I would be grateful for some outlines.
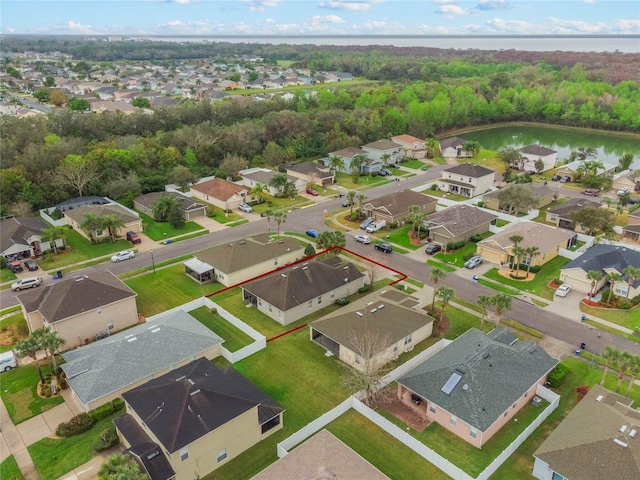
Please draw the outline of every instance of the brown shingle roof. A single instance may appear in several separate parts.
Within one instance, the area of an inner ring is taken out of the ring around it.
[[[101,216],[114,215],[115,218],[122,220],[125,224],[140,220],[137,216],[132,214],[127,210],[119,205],[115,204],[107,204],[103,205],[90,205],[82,206],[67,210],[63,213],[78,223],[82,223],[86,214],[92,214],[101,217]]]
[[[399,192],[395,192],[366,202],[365,204],[370,206],[376,210],[386,210],[393,216],[407,212],[410,206],[414,205],[423,206],[432,204],[437,202],[437,199],[408,189]]]
[[[548,210],[549,213],[555,214],[562,218],[568,219],[571,213],[579,210],[583,208],[588,207],[601,208],[601,204],[587,199],[581,198],[573,198],[562,204]]]
[[[549,148],[537,144],[533,144],[528,146],[520,148],[520,150],[522,153],[541,156],[547,156],[557,152]]]
[[[47,224],[38,218],[33,217],[17,218],[12,217],[0,220],[0,251],[4,252],[16,243],[21,245],[27,243],[26,240],[33,235],[41,235],[42,229],[48,228]]]
[[[386,139],[381,139],[376,141],[375,141],[363,146],[370,149],[380,150],[382,151],[386,150],[397,149],[402,146],[390,140]]]
[[[553,195],[553,190],[549,187],[543,184],[527,183],[529,184],[517,184],[505,186],[504,188],[494,190],[488,193],[484,194],[484,197],[491,198],[498,198],[501,191],[511,188],[513,188],[516,186],[530,190],[536,196],[538,200],[548,195]]]
[[[192,186],[192,189],[214,198],[225,201],[232,197],[235,194],[240,195],[244,192],[248,193],[247,187],[238,185],[221,178],[214,178],[214,179]]]
[[[357,155],[366,155],[367,152],[358,147],[348,147],[334,152],[330,152],[330,155],[334,155],[346,158],[352,158]]]
[[[469,163],[463,163],[443,170],[443,172],[448,172],[462,175],[474,178],[480,178],[492,174],[496,174],[493,170],[477,165]]]
[[[487,224],[498,218],[498,216],[470,205],[454,205],[439,212],[435,213],[428,217],[427,222],[433,227],[440,226],[444,228],[454,237],[461,235],[482,225]]]
[[[187,212],[193,210],[201,209],[204,205],[195,201],[187,196],[178,193],[162,191],[164,192],[152,192],[135,198],[134,201],[148,208],[152,208],[153,203],[166,195],[173,197],[178,201],[178,209],[183,212]]]
[[[560,228],[553,227],[535,222],[522,221],[508,226],[502,231],[478,243],[478,245],[485,245],[491,248],[497,248],[505,251],[513,246],[513,242],[508,238],[514,235],[521,235],[523,238],[519,245],[523,248],[528,248],[534,246],[538,247],[541,252],[547,252],[556,247],[566,248],[569,241],[576,235],[575,232]]]
[[[313,174],[318,175],[320,178],[325,177],[329,177],[333,175],[329,170],[328,167],[323,167],[319,165],[312,162],[303,162],[298,164],[293,165],[287,169],[294,172],[298,172],[306,175]]]

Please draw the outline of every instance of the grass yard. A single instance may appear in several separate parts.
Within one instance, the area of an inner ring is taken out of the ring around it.
[[[518,295],[520,292],[496,283],[493,281],[489,281],[482,277],[478,278],[478,283],[486,286],[498,291],[511,295]]]
[[[546,222],[546,214],[548,209],[552,209],[563,204],[569,200],[569,197],[562,197],[551,203],[544,207],[539,209],[539,213],[537,217],[533,218],[533,221],[549,225],[556,225],[553,223]]]
[[[233,211],[225,212],[223,209],[207,204],[207,216],[212,219],[219,223],[224,224],[241,220],[245,217]]]
[[[446,254],[442,251],[436,254],[434,257],[439,260],[445,263],[451,264],[458,267],[463,268],[465,263],[464,257],[470,255],[474,255],[477,248],[476,243],[472,242],[466,242],[464,246],[461,248]]]
[[[496,227],[500,228],[510,224],[511,222],[505,220],[500,218],[499,217],[496,221]]]
[[[29,453],[42,480],[55,480],[90,460],[96,455],[93,445],[99,438],[101,432],[112,426],[111,419],[123,413],[117,412],[106,418],[99,421],[88,431],[72,437],[55,439],[47,437],[27,447]]]
[[[0,320],[0,331],[2,334],[2,341],[0,344],[0,352],[11,351],[16,342],[27,338],[29,334],[28,327],[23,315],[22,311],[8,316]]]
[[[633,331],[640,332],[640,307],[638,306],[630,310],[617,310],[612,309],[591,307],[580,303],[580,309],[583,313],[609,321],[633,330]]]
[[[9,268],[3,268],[1,269],[0,270],[0,283],[2,283],[10,281],[15,281],[17,277],[16,276]]]
[[[23,480],[23,477],[13,456],[11,455],[3,461],[0,465],[0,478],[4,480]]]
[[[219,336],[224,339],[224,347],[229,351],[234,352],[252,343],[255,340],[227,321],[217,313],[213,313],[206,307],[201,307],[188,313],[201,323]]]
[[[416,159],[412,159],[407,161],[403,161],[400,165],[400,167],[404,167],[409,168],[416,169],[418,170],[425,166],[430,167],[431,165]]]
[[[381,232],[383,239],[390,242],[394,244],[410,250],[416,250],[422,247],[422,244],[416,245],[411,243],[411,236],[414,225],[408,224],[404,226],[393,230],[389,233],[385,232]]]
[[[252,204],[252,208],[256,213],[260,214],[268,210],[275,212],[289,212],[293,207],[300,208],[315,204],[307,198],[302,196],[297,196],[293,199],[289,198],[278,198],[270,196],[267,196],[265,202],[258,204]],[[275,223],[272,217],[272,227]]]
[[[29,419],[62,403],[64,400],[59,396],[48,398],[42,398],[37,395],[37,386],[39,379],[36,366],[32,364],[20,366],[20,367],[7,372],[2,373],[2,387],[0,390],[0,395],[13,421],[16,425]],[[48,365],[41,367],[44,376],[50,371]]]
[[[456,270],[455,268],[449,265],[435,260],[429,259],[428,258],[427,263],[430,265],[434,267],[439,268],[448,272],[455,272]]]
[[[386,177],[378,176],[360,176],[357,183],[354,182],[352,176],[349,174],[341,172],[336,172],[336,184],[340,185],[340,186],[349,190],[363,190],[391,182],[391,180]]]
[[[144,213],[138,212],[143,222],[143,228],[144,234],[154,241],[159,241],[164,239],[171,238],[204,229],[202,226],[193,221],[187,221],[182,227],[177,229],[173,227],[167,222],[159,222]]]

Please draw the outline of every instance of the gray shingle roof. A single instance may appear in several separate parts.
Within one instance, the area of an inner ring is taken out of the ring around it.
[[[429,216],[426,222],[433,227],[441,226],[451,233],[452,238],[458,236],[477,228],[482,225],[488,224],[498,218],[498,216],[473,206],[467,205],[454,205]]]
[[[193,200],[193,199],[175,192],[168,192],[165,191],[161,192],[152,192],[135,198],[134,201],[151,209],[152,204],[164,196],[169,195],[177,200],[178,209],[183,212],[188,212],[194,210],[201,209],[204,205]]]
[[[449,172],[466,176],[474,178],[480,178],[492,174],[496,174],[493,170],[477,165],[469,163],[463,163],[443,170],[443,172]]]
[[[541,156],[545,156],[550,155],[557,152],[549,148],[536,144],[531,144],[533,145],[526,146],[519,149],[522,153]]]
[[[357,155],[367,155],[367,152],[358,147],[348,147],[337,151],[330,152],[330,156],[333,155],[342,157],[347,158],[352,158]]]
[[[425,399],[439,406],[477,429],[484,431],[489,427],[522,396],[535,383],[557,364],[557,360],[553,359],[539,346],[533,342],[517,342],[510,344],[514,336],[505,334],[503,330],[495,330],[487,336],[476,329],[471,329],[398,380],[399,383]],[[441,390],[455,371],[463,377],[449,395]]]
[[[579,268],[586,272],[591,270],[602,271],[605,269],[614,269],[622,275],[624,268],[630,265],[636,267],[640,267],[640,252],[631,249],[616,245],[596,244],[574,260],[564,266],[561,270],[566,270],[574,268]],[[640,278],[634,280],[633,287],[636,288],[640,285]],[[624,281],[627,281],[628,276],[624,275]]]
[[[558,215],[559,217],[569,219],[572,212],[577,211],[583,208],[588,207],[601,208],[602,204],[590,200],[577,197],[579,198],[573,198],[562,204],[548,210],[548,212]]]
[[[363,146],[363,148],[367,148],[372,149],[384,151],[385,150],[398,149],[402,146],[396,143],[391,140],[385,139],[381,139],[370,143]]]
[[[440,140],[440,148],[443,150],[449,147],[451,147],[464,146],[467,142],[467,141],[461,138],[457,137],[451,137],[446,139]]]
[[[82,223],[86,214],[93,214],[99,216],[113,215],[118,219],[122,220],[125,224],[128,223],[140,220],[137,216],[129,212],[128,210],[121,206],[116,204],[107,204],[103,205],[87,205],[78,207],[73,209],[69,209],[65,211],[65,215],[71,218],[78,223]]]
[[[83,403],[95,400],[173,366],[222,343],[222,339],[184,311],[179,310],[161,316],[107,338],[64,353],[65,364],[61,367],[66,374],[68,383]]]
[[[324,167],[315,163],[311,162],[300,162],[302,163],[292,165],[286,169],[290,171],[296,172],[307,175],[311,174],[316,175],[320,178],[329,177],[333,175],[328,169],[328,167]]]
[[[5,251],[15,244],[22,245],[27,244],[27,239],[34,235],[41,235],[42,229],[48,228],[48,225],[38,218],[33,217],[17,218],[12,217],[0,220],[0,253]]]
[[[484,194],[484,197],[493,198],[499,198],[500,192],[507,189],[516,187],[525,188],[531,191],[538,199],[538,200],[548,195],[553,194],[553,190],[547,186],[540,184],[529,183],[527,184],[517,184],[505,186],[504,188],[494,190],[488,193]]]
[[[388,211],[393,216],[408,212],[409,207],[414,205],[423,206],[438,203],[436,198],[411,190],[407,189],[402,191],[393,193],[367,201],[364,205],[373,207],[376,210]]]

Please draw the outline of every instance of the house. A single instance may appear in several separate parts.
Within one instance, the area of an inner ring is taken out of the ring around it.
[[[462,241],[466,242],[474,235],[479,235],[488,232],[490,225],[495,225],[498,216],[474,206],[458,204],[447,208],[431,215],[427,219],[425,223],[429,231],[428,236],[436,243],[443,245]]]
[[[43,327],[57,332],[66,341],[65,348],[72,348],[84,344],[106,332],[117,331],[137,323],[138,317],[135,298],[137,294],[108,270],[63,279],[17,296],[30,332]]]
[[[111,215],[117,220],[122,221],[122,226],[115,231],[115,237],[122,237],[126,231],[142,232],[143,228],[142,223],[142,219],[133,211],[115,203],[100,205],[87,205],[69,209],[64,212],[65,217],[69,226],[89,240],[94,236],[98,241],[109,237],[111,232],[106,228],[100,229],[93,232],[86,232],[82,227],[86,215],[94,215],[101,218]]]
[[[211,204],[225,211],[235,210],[242,203],[246,203],[250,191],[247,187],[219,178],[215,178],[190,186],[190,195],[203,201]]]
[[[408,189],[382,196],[364,203],[362,207],[362,213],[366,216],[379,220],[384,219],[388,224],[403,221],[409,213],[409,207],[414,206],[418,206],[421,211],[428,214],[434,212],[437,204],[437,199]]]
[[[591,387],[589,391],[550,434],[534,453],[533,477],[542,480],[590,480],[619,479],[640,479],[640,415],[637,409],[632,408],[633,401],[610,391],[597,384]]]
[[[623,239],[629,239],[636,242],[636,243],[640,243],[640,208],[635,210],[629,213],[628,222],[627,226],[622,227],[623,233]]]
[[[32,217],[8,217],[0,220],[0,255],[4,256],[7,260],[28,258],[37,256],[53,248],[52,242],[42,241],[42,230],[50,228],[47,224],[38,218]],[[65,240],[61,238],[55,241],[56,248],[65,248]]]
[[[382,366],[431,336],[433,329],[433,318],[420,309],[420,302],[417,298],[393,289],[388,289],[379,294],[370,295],[344,307],[310,324],[310,339],[323,347],[341,361],[360,370],[373,363]]]
[[[156,316],[144,323],[76,349],[68,351],[62,354],[65,363],[60,366],[65,373],[67,382],[76,397],[84,407],[88,411],[119,397],[122,393],[145,383],[150,379],[156,378],[199,358],[213,359],[220,356],[223,340],[193,317],[182,310],[176,310]]]
[[[207,213],[205,205],[201,204],[186,196],[175,192],[151,192],[138,197],[134,198],[133,203],[134,208],[139,211],[153,217],[153,204],[165,195],[172,197],[176,202],[177,208],[183,218],[187,221],[200,217],[205,216]]]
[[[545,171],[554,168],[557,160],[557,151],[551,149],[537,144],[532,144],[519,149],[523,161],[521,169],[527,171],[537,171],[535,163],[540,160],[544,163],[544,167],[541,171]]]
[[[218,368],[205,358],[200,358],[137,387],[123,394],[126,408],[125,414],[113,420],[119,437],[130,453],[150,475],[151,480],[191,480],[204,477],[269,436],[282,429],[283,408],[260,389],[231,367]],[[162,462],[160,475],[149,472]],[[153,464],[154,458],[162,455],[166,460]]]
[[[94,196],[83,196],[65,200],[57,204],[54,208],[59,212],[61,216],[68,210],[80,207],[80,206],[95,205],[102,205],[111,204],[114,202],[106,197]]]
[[[495,180],[495,171],[478,165],[467,163],[463,163],[443,170],[441,174],[441,178],[439,182],[439,189],[443,191],[467,197],[472,197],[486,193],[492,188]]]
[[[473,151],[467,151],[465,148],[467,141],[461,138],[457,137],[451,137],[446,139],[440,140],[440,150],[443,157],[448,158],[469,158],[473,156]]]
[[[561,248],[568,248],[576,242],[576,236],[574,232],[534,222],[522,221],[508,226],[502,231],[477,243],[477,254],[487,261],[498,264],[511,264],[514,260],[513,250],[514,244],[510,238],[514,236],[520,236],[524,239],[519,243],[519,247],[524,248],[536,247],[540,250],[538,255],[531,258],[527,256],[521,258],[521,263],[533,266],[543,265],[558,255]]]
[[[472,328],[398,379],[397,397],[405,404],[430,421],[436,423],[479,449],[526,405],[531,402],[539,385],[543,385],[550,371],[554,368],[558,361],[550,356],[535,342],[520,341],[507,329],[495,329],[487,334]]]
[[[559,167],[556,172],[556,174],[562,177],[567,176],[570,178],[570,181],[575,181],[576,177],[579,176],[580,171],[584,162],[580,160],[574,161]],[[597,175],[610,174],[614,174],[617,165],[605,162],[602,162],[604,168],[598,168],[596,172]]]
[[[266,186],[270,195],[274,196],[280,193],[280,189],[269,184],[273,178],[278,175],[282,175],[282,173],[273,170],[257,167],[256,167],[240,171],[241,179],[237,184],[248,188],[249,192],[258,184],[262,184]],[[297,192],[301,192],[305,191],[307,183],[300,178],[287,175],[287,181],[294,184]],[[259,199],[251,197],[252,202]]]
[[[302,179],[306,183],[311,183],[323,186],[330,185],[335,183],[335,173],[331,172],[329,167],[312,162],[301,162],[287,167],[287,173],[288,175]]]
[[[326,166],[330,166],[329,160],[332,156],[336,156],[342,159],[344,166],[339,168],[338,171],[350,174],[352,170],[351,163],[354,157],[359,156],[364,156],[366,163],[360,167],[360,174],[367,174],[379,171],[384,165],[382,161],[380,160],[369,158],[365,150],[357,147],[349,147],[330,153],[328,158],[322,159]]]
[[[326,429],[323,429],[253,477],[251,480],[273,480],[325,478],[347,479],[388,480],[387,476],[382,473]]]
[[[294,239],[287,237],[273,240],[266,233],[234,241],[230,243],[219,245],[197,253],[196,258],[200,261],[210,266],[211,278],[226,286],[236,285],[304,258],[304,248],[298,245]]]
[[[555,191],[545,185],[541,184],[528,183],[526,184],[517,184],[518,188],[525,188],[531,191],[537,199],[535,208],[539,209],[553,202],[554,195]],[[499,196],[501,192],[507,189],[516,187],[516,185],[508,185],[508,186],[484,194],[482,198],[484,203],[483,207],[493,210],[500,211],[507,210],[508,206],[500,204]]]
[[[410,158],[419,159],[425,158],[427,153],[426,142],[424,139],[420,139],[407,134],[390,137],[392,141],[401,147],[405,156]]]
[[[598,208],[603,207],[600,203],[582,198],[571,198],[566,202],[557,206],[547,210],[545,221],[559,227],[575,231],[579,233],[585,233],[585,231],[580,224],[574,225],[571,219],[571,214],[585,207]]]
[[[603,273],[603,278],[594,285],[593,291],[596,292],[605,286],[607,282],[606,274],[614,272],[622,276],[622,281],[615,282],[614,294],[630,298],[640,295],[640,278],[635,278],[630,287],[628,283],[629,278],[622,271],[628,266],[640,267],[640,252],[632,249],[616,245],[596,244],[577,258],[560,269],[560,279],[576,290],[586,293],[592,292],[592,280],[587,278],[588,272],[594,270]]]
[[[625,171],[618,175],[614,176],[612,187],[614,191],[618,191],[627,188],[631,192],[640,192],[640,172],[636,171]]]
[[[364,150],[369,158],[381,162],[385,165],[388,163],[393,163],[399,161],[403,156],[402,146],[388,139],[381,139],[362,146],[362,150]]]
[[[336,256],[332,256],[323,260],[315,259],[282,269],[249,282],[242,285],[243,300],[282,325],[287,325],[298,320],[303,317],[334,303],[338,298],[346,297],[356,292],[365,285],[365,275],[358,270],[352,263],[344,263]]]

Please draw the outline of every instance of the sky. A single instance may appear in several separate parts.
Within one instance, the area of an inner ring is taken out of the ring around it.
[[[0,0],[0,34],[146,35],[191,35],[214,36],[243,35],[307,36],[320,35],[605,35],[640,34],[640,0],[634,0],[392,0],[84,0]]]

